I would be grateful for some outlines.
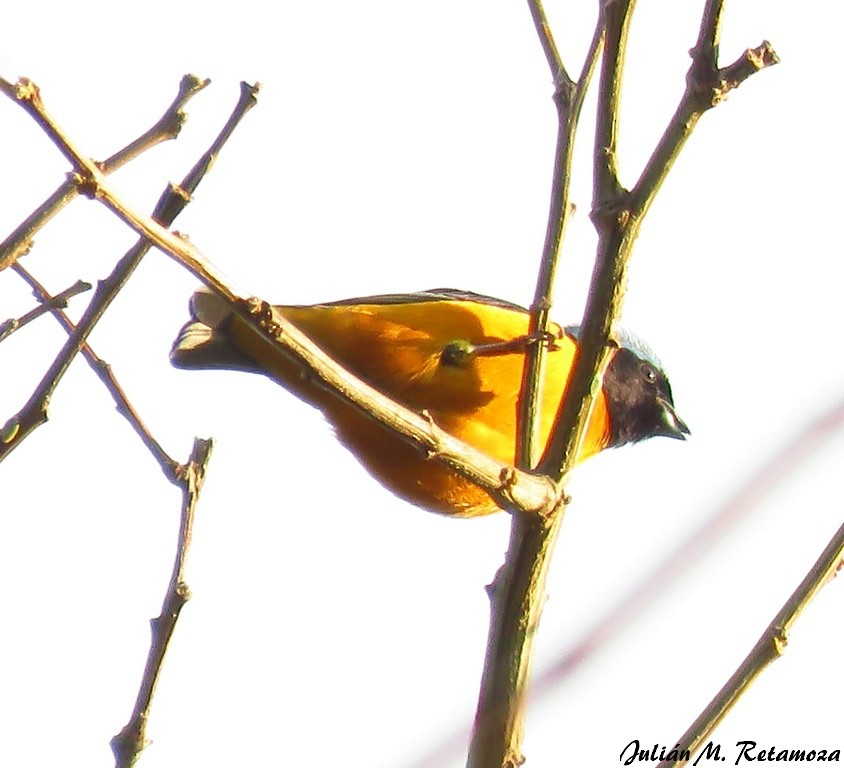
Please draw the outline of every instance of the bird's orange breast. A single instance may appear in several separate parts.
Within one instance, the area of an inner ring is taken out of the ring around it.
[[[461,341],[477,345],[505,342],[528,334],[529,316],[520,309],[465,300],[433,300],[402,303],[289,306],[276,308],[346,368],[398,402],[416,411],[426,410],[438,426],[502,462],[512,464],[515,458],[517,402],[525,357],[523,352],[475,356],[459,364],[443,363],[442,351],[450,342]],[[427,459],[417,447],[405,442],[344,401],[306,380],[293,362],[276,356],[268,373],[300,397],[321,409],[341,440],[379,481],[399,496],[425,508],[451,515],[472,516],[494,512],[499,508],[486,492],[434,460]],[[567,383],[576,342],[562,333],[548,359],[541,400],[541,444],[545,445]],[[582,460],[606,447],[610,434],[604,395],[599,392],[578,459]],[[256,336],[244,330],[235,317],[229,332],[237,346],[260,362],[262,356]]]

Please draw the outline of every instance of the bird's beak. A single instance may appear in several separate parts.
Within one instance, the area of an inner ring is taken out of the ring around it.
[[[657,404],[659,408],[660,420],[657,435],[683,440],[686,440],[686,435],[690,435],[690,431],[686,424],[677,414],[672,404],[666,400],[661,398],[657,398]]]

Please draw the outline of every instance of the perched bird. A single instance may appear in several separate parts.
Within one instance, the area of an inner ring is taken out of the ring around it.
[[[514,463],[516,439],[516,409],[529,333],[529,313],[522,307],[490,297],[449,289],[436,289],[413,294],[366,297],[309,306],[281,306],[275,308],[352,373],[410,409],[428,412],[439,427],[504,463]],[[303,400],[322,410],[340,440],[376,479],[401,498],[434,512],[467,517],[498,511],[497,503],[482,489],[420,451],[308,377],[292,360],[277,354],[270,359],[229,303],[213,294],[199,291],[191,298],[191,321],[183,328],[170,353],[173,365],[184,368],[227,368],[266,374]],[[675,412],[669,381],[653,354],[635,337],[623,333],[607,367],[578,456],[578,463],[604,449],[659,436],[683,439],[690,431]],[[580,329],[553,325],[541,399],[540,445],[545,446],[567,384]]]

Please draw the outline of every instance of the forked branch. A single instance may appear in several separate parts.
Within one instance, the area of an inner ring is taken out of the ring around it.
[[[673,119],[637,186],[629,194],[620,181],[617,156],[619,107],[628,33],[634,0],[605,0],[591,51],[596,52],[602,35],[603,49],[594,154],[594,195],[592,216],[599,235],[598,250],[572,374],[545,454],[536,470],[563,485],[574,463],[602,373],[610,354],[614,324],[620,313],[628,264],[642,218],[677,153],[697,120],[688,120],[683,133]],[[532,643],[541,616],[545,581],[565,508],[561,502],[545,518],[514,518],[506,561],[491,587],[492,613],[486,661],[468,763],[471,768],[509,768],[522,764],[521,746]],[[717,66],[717,36],[721,2],[709,2],[705,11],[691,70],[707,69],[723,75]],[[578,92],[566,75],[540,3],[528,0],[537,30],[556,80],[557,93]],[[539,285],[551,289],[542,272],[554,273],[547,256],[556,250],[555,236],[563,231],[568,208],[563,184],[554,187],[549,226]],[[528,379],[519,418],[534,423],[536,410],[530,399],[541,374],[541,358],[537,357]],[[690,78],[677,115],[700,114],[710,106],[701,105],[698,80]],[[534,309],[535,322],[540,322],[549,297],[538,289]],[[561,135],[573,137],[573,129],[564,124],[574,112],[564,108],[559,115]],[[519,455],[520,461],[530,462],[534,451],[530,432]],[[747,58],[765,65],[777,61],[772,51],[763,57]],[[732,67],[731,74],[748,76],[749,69]],[[554,170],[561,167],[560,141]],[[589,58],[583,70],[589,72]]]
[[[122,257],[109,277],[100,283],[91,302],[66,343],[23,408],[8,420],[0,433],[0,461],[22,443],[36,428],[47,421],[49,400],[73,359],[85,344],[89,334],[127,281],[151,246],[147,238],[142,235],[136,244]],[[74,176],[80,192],[98,198],[107,173],[74,146],[46,111],[37,87],[29,81],[21,80],[15,86],[0,78],[0,89],[23,106],[43,128],[65,156],[74,162]],[[238,122],[255,102],[255,89],[244,85],[238,105],[212,146],[185,178],[181,185],[167,185],[152,217],[168,226],[190,201],[190,196]],[[194,89],[184,79],[176,103],[184,100]],[[159,223],[155,223],[156,228],[172,237]],[[131,155],[133,143],[126,155]],[[109,191],[110,198],[117,196]],[[147,218],[134,213],[137,218]]]

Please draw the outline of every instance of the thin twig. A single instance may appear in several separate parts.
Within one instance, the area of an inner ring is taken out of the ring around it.
[[[549,212],[545,241],[531,310],[530,333],[541,335],[549,329],[553,289],[561,246],[567,225],[573,211],[569,198],[574,146],[579,117],[585,97],[603,43],[603,27],[599,20],[594,31],[591,45],[577,83],[567,79],[557,82],[554,99],[558,114],[558,127]],[[523,469],[530,469],[536,466],[539,444],[539,403],[541,399],[541,384],[547,349],[546,344],[533,344],[528,347],[518,407],[518,433],[516,465]],[[530,3],[541,41],[549,40],[555,54],[556,48],[541,5]],[[551,64],[553,72],[565,72],[561,62],[555,71],[558,58]]]
[[[728,93],[739,86],[754,73],[779,63],[779,57],[767,41],[754,48],[746,50],[735,62],[723,68],[718,68],[719,38],[723,0],[708,0],[696,45],[690,51],[692,62],[688,71],[686,89],[671,119],[630,194],[630,216],[637,220],[646,212],[679,153],[703,114],[723,101]]]
[[[726,714],[766,667],[782,655],[788,643],[790,630],[801,614],[819,592],[837,573],[844,562],[844,524],[831,539],[821,555],[779,612],[760,637],[756,644],[731,677],[701,714],[677,742],[677,752],[681,754],[687,751],[693,755],[699,749]],[[662,761],[657,768],[669,768],[689,761],[685,760],[670,761]]]
[[[185,120],[183,109],[191,97],[209,84],[210,80],[202,80],[192,75],[186,75],[181,80],[176,97],[154,126],[100,164],[103,174],[110,174],[157,144],[177,137]],[[60,210],[79,195],[79,187],[71,175],[13,231],[0,246],[0,270],[7,268],[28,252],[35,234]]]
[[[122,387],[115,377],[109,364],[100,358],[87,342],[81,347],[81,353],[115,400],[118,412],[125,417],[159,465],[167,478],[172,482],[175,478],[180,464],[169,456],[147,427],[138,413],[132,405]],[[12,267],[31,287],[40,300],[50,304],[54,302],[44,286],[18,262]],[[69,336],[75,331],[76,326],[62,310],[54,306],[51,312]]]
[[[47,111],[37,86],[33,82],[23,78],[13,85],[0,77],[0,91],[19,104],[40,126],[73,166],[74,171],[71,175],[79,193],[103,203],[113,211],[143,238],[180,262],[207,284],[212,285],[223,295],[230,300],[237,298],[239,293],[230,290],[231,281],[227,280],[186,238],[171,232],[159,222],[148,217],[123,201],[106,182],[106,174],[97,163],[91,160],[73,143]],[[178,193],[184,188],[171,185],[170,193]],[[183,195],[186,203],[189,198],[189,192]],[[148,250],[149,244],[143,247]]]
[[[555,86],[555,90],[560,88],[564,84],[570,86],[574,85],[565,68],[564,63],[560,55],[544,10],[542,0],[528,0],[528,4],[538,36],[550,68]]]
[[[40,293],[37,297],[41,304],[18,318],[10,318],[0,324],[0,343],[15,332],[42,315],[53,310],[59,310],[67,307],[68,300],[74,296],[91,289],[91,285],[79,279],[75,284],[54,296],[49,296]]]
[[[151,246],[147,238],[142,236],[134,246],[121,258],[108,278],[100,283],[91,302],[76,328],[44,376],[30,399],[16,415],[10,418],[0,432],[0,461],[25,440],[28,435],[47,420],[49,402],[56,387],[93,328],[134,271]],[[171,236],[158,222],[168,225],[189,202],[191,194],[202,177],[202,170],[210,167],[209,157],[215,157],[237,123],[255,102],[255,92],[247,86],[242,88],[239,101],[219,136],[208,151],[188,174],[181,185],[169,185],[160,198],[153,214],[155,222],[145,219],[151,225]],[[37,87],[29,81],[20,81],[15,87],[0,78],[0,89],[17,100],[44,129],[65,155],[80,163],[76,168],[80,190],[92,192],[85,178],[105,179],[105,175],[96,164],[86,158],[72,145],[45,110]],[[177,242],[185,242],[177,237]]]
[[[191,595],[185,580],[185,565],[191,539],[195,509],[202,486],[213,443],[209,440],[195,439],[190,458],[181,468],[178,479],[183,491],[183,500],[177,549],[172,573],[164,599],[160,615],[151,621],[151,642],[142,681],[130,719],[121,731],[110,741],[117,768],[129,768],[133,766],[147,744],[146,729],[150,707],[160,675],[164,658],[182,608]]]

